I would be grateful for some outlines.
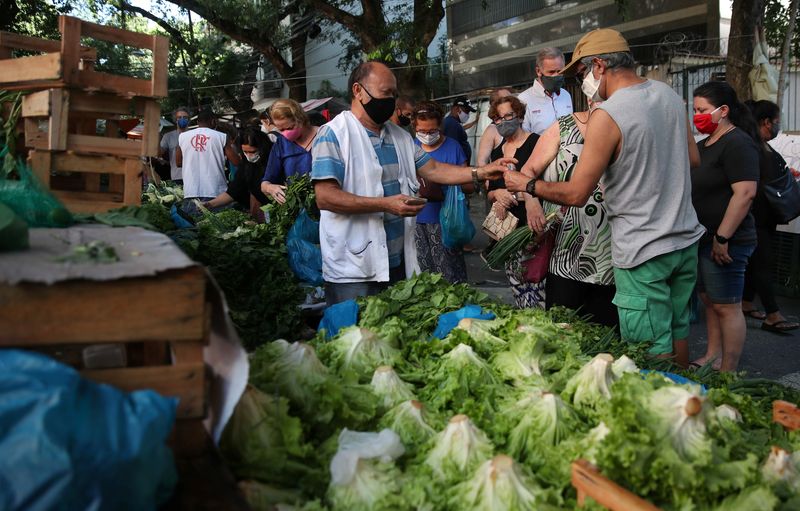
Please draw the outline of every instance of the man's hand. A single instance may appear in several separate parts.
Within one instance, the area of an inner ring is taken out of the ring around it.
[[[405,202],[408,200],[413,199],[413,197],[401,194],[384,197],[384,211],[402,217],[412,217],[417,215],[423,209],[425,205],[410,205]]]
[[[537,234],[544,232],[546,225],[546,221],[542,206],[536,197],[525,201],[528,227]]]
[[[519,172],[510,170],[506,170],[503,177],[505,182],[506,189],[512,192],[522,192],[526,191],[526,187],[531,178]]]
[[[477,169],[478,171],[478,179],[482,181],[487,180],[494,180],[499,179],[508,168],[508,164],[516,164],[517,160],[514,158],[501,158],[497,160]]]
[[[265,195],[269,195],[276,201],[280,204],[284,204],[286,202],[285,193],[286,186],[273,184],[265,181],[261,183],[261,190]]]

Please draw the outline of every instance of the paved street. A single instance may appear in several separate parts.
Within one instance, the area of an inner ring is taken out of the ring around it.
[[[788,335],[780,335],[760,330],[761,322],[747,318],[748,333],[744,352],[739,367],[753,377],[776,379],[800,389],[800,330]],[[473,243],[477,251],[466,254],[466,259],[470,283],[509,303],[513,300],[504,273],[489,270],[479,256],[479,251],[487,245],[489,239],[479,230],[486,213],[483,196],[479,199],[472,198],[471,215],[478,233]],[[692,327],[690,338],[690,346],[692,359],[700,357],[705,352],[706,332],[704,318],[701,311],[698,320]],[[788,319],[797,321],[800,317],[800,299],[779,296],[778,301],[783,313]]]

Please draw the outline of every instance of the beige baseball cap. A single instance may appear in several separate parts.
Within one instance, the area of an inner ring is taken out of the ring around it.
[[[630,50],[628,43],[621,33],[613,29],[596,29],[583,36],[578,42],[572,55],[572,61],[559,72],[563,75],[574,75],[576,72],[576,68],[582,58],[595,55],[619,52],[629,52]]]

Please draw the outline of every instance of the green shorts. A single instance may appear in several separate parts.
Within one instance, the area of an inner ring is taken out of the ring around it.
[[[613,302],[618,308],[621,335],[623,339],[629,342],[654,342],[649,353],[659,355],[673,353],[673,340],[687,339],[690,328],[690,317],[689,302],[697,280],[698,244],[696,243],[686,248],[658,256],[630,269],[614,268],[616,292]]]

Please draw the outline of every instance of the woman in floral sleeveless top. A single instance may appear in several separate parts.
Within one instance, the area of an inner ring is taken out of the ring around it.
[[[544,216],[559,209],[564,219],[555,229],[555,242],[546,279],[546,304],[548,308],[558,305],[578,310],[583,314],[590,314],[594,322],[612,326],[618,326],[617,308],[611,303],[615,293],[611,252],[611,232],[603,197],[602,184],[599,184],[583,207],[564,207],[546,202],[542,205],[535,199],[526,196],[527,223],[536,231],[544,230]],[[531,157],[521,172],[537,176],[543,173],[545,181],[569,181],[583,148],[585,127],[592,110],[580,112],[562,117],[543,133]]]

